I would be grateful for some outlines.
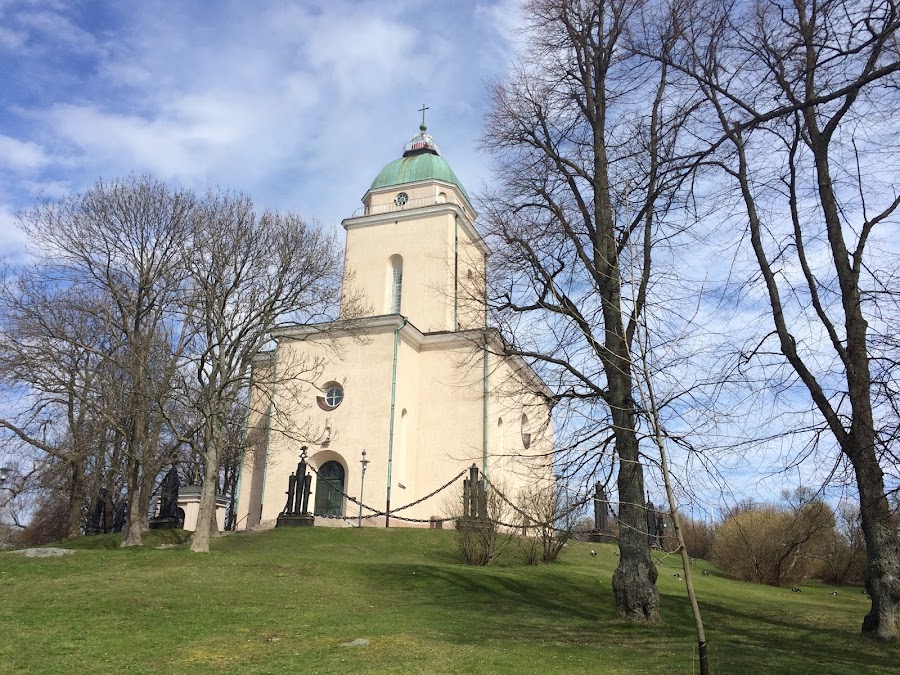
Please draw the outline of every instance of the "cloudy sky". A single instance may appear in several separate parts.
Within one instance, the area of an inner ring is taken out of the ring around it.
[[[360,205],[360,199],[381,167],[400,155],[403,145],[417,131],[422,103],[428,104],[427,123],[444,155],[470,193],[477,193],[490,176],[490,159],[476,148],[486,112],[488,85],[505,74],[518,21],[518,0],[272,0],[263,2],[174,0],[0,0],[0,255],[14,260],[21,255],[23,242],[15,227],[15,213],[41,200],[83,190],[98,179],[142,172],[198,190],[212,185],[249,193],[259,206],[294,211],[334,229]],[[779,472],[780,461],[760,454],[758,466],[719,467],[737,484],[775,495],[785,479],[783,474],[763,489],[756,485],[753,473],[761,466]]]
[[[422,103],[426,103],[429,129],[460,179],[474,193],[489,176],[489,159],[475,149],[485,114],[488,83],[503,75],[517,12],[517,0],[456,0],[450,4],[421,0],[307,0],[259,2],[52,0],[0,0],[0,225],[0,254],[15,257],[22,247],[14,226],[14,213],[40,199],[82,190],[98,179],[145,172],[172,182],[200,189],[212,185],[245,191],[261,206],[294,211],[332,227],[351,214],[381,166],[398,157],[405,142],[417,131]]]

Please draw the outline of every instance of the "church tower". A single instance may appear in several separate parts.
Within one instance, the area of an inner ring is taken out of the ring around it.
[[[346,231],[346,264],[351,273],[348,291],[362,293],[374,315],[400,314],[423,332],[467,330],[484,327],[483,295],[487,248],[474,226],[476,215],[466,191],[442,155],[423,121],[419,131],[405,146],[401,157],[390,162],[380,171],[363,197],[363,207],[342,223]]]
[[[426,525],[455,515],[456,480],[474,465],[515,495],[532,484],[552,482],[552,437],[549,426],[549,394],[538,377],[519,359],[504,356],[502,341],[486,324],[484,294],[488,249],[474,226],[476,215],[467,192],[428,133],[423,119],[420,129],[404,147],[402,153],[379,172],[362,198],[363,207],[342,223],[346,231],[345,276],[340,319],[326,324],[281,327],[272,332],[278,347],[256,358],[248,429],[248,451],[241,469],[238,510],[238,528],[273,526],[285,506],[284,495],[302,450],[312,473],[310,508],[320,526]],[[360,317],[359,298],[366,309]]]

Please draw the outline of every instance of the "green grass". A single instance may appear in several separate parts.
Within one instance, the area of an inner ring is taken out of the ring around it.
[[[213,541],[211,555],[191,555],[178,533],[153,533],[142,550],[120,550],[117,535],[83,538],[64,545],[79,552],[63,558],[27,559],[0,553],[0,673],[343,673],[690,673],[696,637],[683,583],[672,575],[680,569],[677,557],[661,557],[659,582],[664,623],[654,626],[639,626],[614,620],[610,578],[617,561],[612,545],[572,544],[559,564],[534,568],[518,564],[511,557],[492,568],[467,568],[456,561],[452,531],[312,528],[234,535]],[[895,672],[900,662],[900,645],[882,645],[858,634],[868,603],[858,589],[805,586],[801,594],[698,574],[708,566],[698,560],[696,581],[715,673],[832,673]],[[356,637],[371,640],[367,648],[340,647]],[[176,543],[176,548],[154,549],[160,543]]]

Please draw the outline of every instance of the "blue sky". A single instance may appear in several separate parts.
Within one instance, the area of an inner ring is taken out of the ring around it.
[[[504,76],[517,34],[519,0],[285,0],[268,2],[179,0],[130,2],[0,0],[0,257],[19,258],[24,242],[15,227],[15,213],[40,200],[80,191],[97,180],[137,172],[201,190],[210,185],[244,191],[261,207],[292,211],[334,229],[360,205],[360,199],[381,168],[400,155],[403,145],[417,130],[422,102],[428,105],[428,129],[470,194],[477,194],[490,178],[490,158],[476,149],[486,112],[489,83]],[[757,478],[744,466],[729,468],[736,484],[752,486]],[[785,478],[780,475],[767,488],[751,488],[775,495]],[[777,470],[780,461],[763,461],[758,464]]]
[[[260,2],[113,2],[0,0],[0,225],[0,255],[17,257],[22,243],[14,227],[14,213],[41,199],[81,190],[98,179],[144,171],[171,182],[201,189],[212,185],[245,191],[262,207],[288,209],[332,227],[351,214],[380,168],[401,153],[403,145],[417,130],[422,102],[428,105],[428,127],[459,178],[474,193],[489,176],[489,159],[475,149],[485,113],[488,83],[504,74],[517,12],[516,0],[480,0],[440,3],[417,0],[344,0]]]

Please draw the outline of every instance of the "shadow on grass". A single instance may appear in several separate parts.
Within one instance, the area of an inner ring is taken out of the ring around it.
[[[122,541],[122,533],[83,536],[69,540],[65,540],[47,545],[66,549],[89,550],[119,549]],[[143,548],[149,548],[162,545],[183,545],[189,543],[193,532],[176,529],[162,529],[144,532],[142,536]]]
[[[697,638],[687,597],[671,592],[661,591],[663,624],[641,625],[615,619],[609,579],[587,575],[573,577],[568,570],[554,567],[480,568],[402,564],[369,565],[364,581],[372,585],[370,592],[386,592],[394,596],[397,603],[415,612],[424,629],[444,632],[457,644],[485,644],[499,641],[581,645],[614,644],[627,648],[683,655],[692,653]],[[851,631],[827,626],[828,619],[812,618],[816,605],[790,608],[791,597],[782,605],[768,607],[756,600],[749,604],[715,602],[721,588],[699,597],[713,664],[722,672],[888,672],[895,668],[900,658],[899,646],[878,644]]]

